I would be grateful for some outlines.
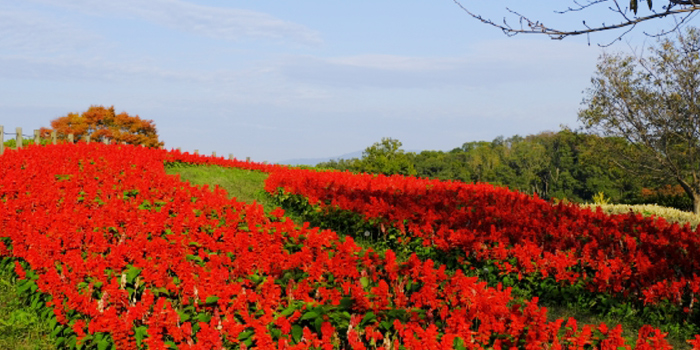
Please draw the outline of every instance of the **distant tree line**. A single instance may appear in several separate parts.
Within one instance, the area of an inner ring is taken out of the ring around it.
[[[317,168],[328,168],[358,172],[407,175],[445,180],[456,180],[469,183],[484,182],[503,186],[550,200],[566,200],[576,202],[591,202],[595,194],[603,193],[611,202],[628,204],[651,203],[692,211],[693,202],[675,182],[659,183],[657,178],[633,176],[618,165],[616,154],[622,148],[635,152],[625,139],[617,137],[605,137],[564,129],[558,132],[545,132],[524,137],[516,135],[508,138],[498,137],[492,141],[468,142],[450,151],[423,151],[419,153],[402,151],[400,140],[385,138],[364,150],[361,158],[334,160],[318,164]]]

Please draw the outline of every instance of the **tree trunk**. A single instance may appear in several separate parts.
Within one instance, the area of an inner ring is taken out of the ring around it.
[[[689,197],[690,197],[693,203],[693,211],[695,215],[700,215],[700,186],[697,186],[697,183],[690,184],[681,178],[677,177],[676,179]]]

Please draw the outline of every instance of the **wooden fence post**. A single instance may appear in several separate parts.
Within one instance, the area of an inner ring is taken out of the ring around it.
[[[233,160],[234,158],[234,157],[232,153],[230,153],[229,156],[229,160]]]
[[[195,155],[198,155],[199,154],[198,149],[195,149],[194,152]]]
[[[51,132],[51,136],[52,144],[55,145],[57,144],[57,133],[55,130]]]
[[[34,130],[34,141],[35,145],[39,145],[40,143],[40,130]]]
[[[85,140],[87,144],[89,144],[91,140],[91,136],[89,134],[85,136]]]
[[[68,133],[68,142],[70,143],[74,143],[74,134],[70,133],[69,135]]]
[[[246,162],[250,162],[250,157],[246,157]]]
[[[110,143],[109,138],[107,138],[105,137],[103,142],[105,145],[109,145]]]
[[[22,129],[21,127],[17,127],[16,130],[16,149],[21,149],[22,147]]]
[[[215,158],[216,158],[216,153],[214,150],[212,153],[212,157]]]
[[[1,126],[0,124],[0,154],[1,156],[4,152],[4,126]]]

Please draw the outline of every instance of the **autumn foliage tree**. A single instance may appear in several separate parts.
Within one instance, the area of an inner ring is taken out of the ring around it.
[[[150,147],[163,147],[163,142],[159,141],[155,125],[152,120],[145,120],[135,116],[131,116],[124,112],[116,114],[113,106],[108,108],[101,106],[91,106],[88,110],[80,114],[76,113],[71,113],[51,121],[51,129],[41,129],[44,135],[51,131],[56,131],[60,139],[67,139],[67,134],[73,134],[76,140],[84,139],[89,134],[91,141],[102,142],[107,138],[111,142],[139,145]]]

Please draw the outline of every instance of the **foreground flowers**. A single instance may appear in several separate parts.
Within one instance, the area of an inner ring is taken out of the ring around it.
[[[228,200],[223,190],[193,187],[164,172],[164,161],[203,161],[201,157],[131,146],[91,144],[28,147],[21,151],[7,151],[0,159],[0,254],[15,259],[15,272],[45,294],[57,320],[73,332],[77,344],[105,349],[113,345],[118,349],[210,349],[235,348],[288,349],[385,348],[389,349],[582,348],[586,345],[607,349],[630,348],[621,336],[621,328],[578,326],[575,320],[547,322],[546,310],[537,306],[537,299],[514,305],[509,289],[492,288],[460,271],[447,274],[445,267],[413,257],[400,264],[391,251],[381,254],[358,247],[351,238],[340,239],[333,231],[296,226],[277,209],[268,219],[260,206]],[[641,328],[637,348],[670,349],[662,333],[648,326]],[[211,163],[260,169],[276,174],[286,168],[208,158]],[[461,240],[435,237],[438,244],[464,244]]]

